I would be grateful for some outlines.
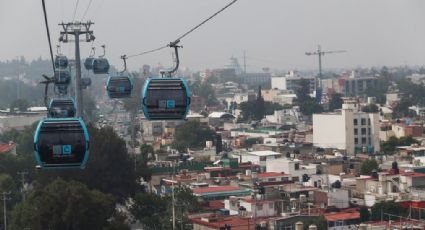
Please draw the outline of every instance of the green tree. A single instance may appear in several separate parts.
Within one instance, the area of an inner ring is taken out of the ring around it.
[[[202,82],[198,81],[195,81],[190,87],[192,93],[195,95],[199,96],[204,99],[207,105],[215,105],[219,104],[219,101],[217,100],[215,92],[213,88],[210,83],[206,81]]]
[[[186,151],[187,148],[200,148],[204,147],[206,141],[214,139],[215,132],[207,126],[203,126],[199,121],[189,121],[176,128],[174,139],[172,146],[182,152]]]
[[[419,144],[419,141],[410,136],[397,138],[398,137],[392,136],[388,139],[388,140],[381,143],[381,147],[383,152],[387,154],[391,154],[395,153],[397,145],[398,146],[409,146],[413,144]]]
[[[307,116],[310,116],[315,113],[322,113],[323,111],[323,107],[316,102],[313,98],[309,98],[309,99],[303,101],[299,101],[298,104],[300,107],[300,109],[301,113]]]
[[[371,209],[371,219],[374,220],[381,220],[381,216],[386,222],[389,218],[388,215],[384,214],[388,214],[400,216],[406,216],[407,212],[408,211],[399,204],[394,201],[382,201],[374,204]]]
[[[85,170],[76,170],[71,173],[62,170],[52,171],[40,171],[37,175],[36,180],[42,186],[47,184],[55,178],[60,177],[66,180],[75,180],[86,184],[89,188],[98,190],[112,195],[120,201],[122,201],[135,194],[137,187],[137,179],[134,170],[134,164],[127,151],[125,142],[117,135],[111,127],[106,127],[99,129],[92,126],[88,126],[90,138],[90,156]]]
[[[370,215],[369,211],[367,207],[362,206],[359,211],[360,213],[360,221],[362,222],[366,222],[370,220]]]
[[[379,166],[376,160],[372,159],[367,159],[361,164],[361,168],[360,171],[361,175],[370,175],[372,171],[373,170],[377,170]]]
[[[379,111],[379,109],[377,105],[375,104],[370,104],[362,108],[362,112],[369,113],[378,113]]]
[[[403,97],[400,101],[396,106],[393,111],[393,117],[395,118],[408,116],[410,115],[409,108],[409,107],[413,105],[413,101],[409,98]]]
[[[308,230],[310,225],[314,225],[313,224],[317,226],[317,229],[327,229],[327,222],[325,218],[323,216],[315,217],[311,216],[313,217],[310,217],[304,221],[304,230]]]
[[[150,168],[148,166],[148,162],[152,160],[153,160],[153,158],[154,150],[152,146],[144,143],[140,147],[140,151],[141,151],[140,155],[138,155],[136,160],[137,164],[136,176],[141,177],[146,181],[150,181],[152,173]]]
[[[256,108],[257,101],[248,101],[240,103],[239,108],[241,111],[241,118],[243,121],[256,120],[256,117],[260,115],[258,115],[257,106]],[[276,103],[272,103],[267,101],[264,101],[264,110],[263,108],[264,113],[265,114],[261,116],[267,115],[271,115],[275,112],[273,111],[285,109],[282,105]]]
[[[163,197],[150,193],[137,193],[134,199],[134,203],[130,209],[130,211],[135,218],[148,229],[165,229],[169,228],[170,224],[170,216],[166,214],[169,204],[169,197]]]
[[[262,98],[261,90],[261,86],[258,87],[258,92],[257,97],[255,102],[255,106],[254,115],[256,120],[260,120],[264,118],[265,112],[265,104],[263,96]]]
[[[97,229],[102,229],[109,226],[108,219],[112,217],[115,211],[115,206],[113,197],[94,190],[89,190],[85,185],[75,181],[65,181],[61,179],[57,179],[42,189],[32,192],[26,201],[17,205],[13,210],[12,215],[12,221],[11,225],[12,229],[24,229],[28,228],[36,230],[53,229],[86,230]]]
[[[301,79],[297,88],[295,92],[297,97],[297,101],[302,102],[307,100],[311,98],[309,94],[310,94],[310,81],[306,79]]]
[[[333,94],[330,100],[329,105],[329,111],[333,111],[337,109],[341,109],[342,107],[343,102],[342,98],[342,94],[338,93],[334,93],[336,94]]]

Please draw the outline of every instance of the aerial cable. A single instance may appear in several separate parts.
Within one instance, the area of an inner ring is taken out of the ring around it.
[[[84,12],[82,17],[80,21],[83,21],[91,5],[92,1],[93,0],[90,0],[87,7]]]
[[[78,10],[79,0],[76,0],[76,4],[75,7],[72,21],[74,21],[76,16],[77,8]]]
[[[45,0],[42,0],[42,4],[44,16],[45,23],[47,34],[48,41],[50,52],[51,59],[53,70],[54,73],[55,71],[54,58],[52,46],[51,42],[50,33],[48,22],[46,9],[45,4]]]
[[[176,45],[180,42],[181,38],[182,39],[212,19],[219,14],[238,1],[239,0],[234,0],[232,1],[209,17],[185,33],[169,44],[162,46],[158,48],[147,51],[132,55],[128,55],[127,58],[131,58],[133,57],[140,56],[158,51],[168,47],[172,47]]]

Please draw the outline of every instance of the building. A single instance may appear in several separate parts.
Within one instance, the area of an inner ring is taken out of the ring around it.
[[[277,152],[269,151],[252,151],[254,152],[249,152],[243,153],[240,155],[241,163],[247,162],[251,162],[253,164],[260,165],[262,171],[266,171],[266,162],[272,160],[279,158],[281,158],[282,154]],[[274,172],[278,172],[280,171],[276,171]]]
[[[301,80],[307,80],[309,81],[310,89],[310,93],[313,93],[315,89],[315,78],[314,76],[310,76],[302,77],[296,74],[292,71],[290,72],[284,76],[280,76],[274,77],[271,78],[271,83],[272,89],[286,90],[290,90],[295,92],[299,86]]]
[[[194,188],[192,189],[193,195],[198,197],[202,199],[203,200],[221,200],[226,199],[232,196],[247,196],[251,194],[251,190],[249,189],[242,188],[235,186],[212,186],[210,187],[204,187]]]
[[[334,148],[346,151],[350,156],[356,153],[365,152],[373,153],[380,150],[379,133],[379,113],[366,113],[359,111],[358,104],[350,102],[351,103],[344,103],[341,111],[334,113],[313,114],[313,142],[315,146],[323,148]]]
[[[190,106],[190,110],[194,112],[198,112],[202,111],[205,107],[206,104],[204,99],[202,97],[194,95],[191,96]]]
[[[212,112],[208,117],[208,124],[213,127],[221,127],[225,124],[223,123],[233,122],[233,121],[235,118],[236,117],[231,114],[226,112]]]
[[[255,89],[259,86],[260,86],[264,89],[270,89],[271,87],[271,78],[272,80],[271,74],[266,72],[261,72],[263,73],[245,73],[241,74],[241,79],[243,83],[248,85],[251,88],[255,88]]]
[[[302,182],[303,180],[303,176],[306,175],[311,175],[316,174],[317,169],[315,164],[307,165],[302,165],[303,161],[296,159],[281,158],[277,158],[279,159],[270,159],[270,160],[266,162],[266,172],[278,172],[286,174],[289,174],[291,177],[291,181],[298,182]]]
[[[376,77],[361,77],[355,76],[354,72],[353,72],[350,77],[342,79],[342,81],[341,81],[343,85],[342,90],[344,91],[341,93],[347,97],[362,96],[365,94],[367,89],[372,87],[376,87],[378,83],[378,81]]]

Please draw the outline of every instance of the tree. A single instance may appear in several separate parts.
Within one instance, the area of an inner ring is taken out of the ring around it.
[[[295,92],[297,97],[297,101],[302,102],[312,98],[308,95],[310,94],[310,81],[302,78],[300,81],[298,86]]]
[[[134,199],[134,203],[130,209],[131,214],[142,224],[148,229],[164,229],[168,226],[170,226],[170,218],[167,214],[167,210],[169,205],[169,197],[163,197],[150,193],[137,193]]]
[[[360,215],[360,221],[362,222],[366,222],[370,220],[370,215],[369,211],[367,207],[362,206],[359,211]]]
[[[327,229],[327,223],[326,219],[323,216],[315,217],[312,216],[308,218],[304,221],[304,230],[308,230],[310,225],[314,225],[313,224],[317,226],[317,229]]]
[[[406,216],[407,212],[408,211],[399,204],[394,201],[382,201],[374,204],[371,209],[371,219],[374,220],[381,220],[381,216],[386,222],[389,218],[388,215],[384,214],[388,214],[400,216]]]
[[[316,102],[313,98],[310,98],[304,101],[298,101],[298,105],[300,106],[300,110],[302,113],[303,114],[307,116],[310,116],[315,113],[319,113],[323,112],[323,107]]]
[[[261,90],[261,86],[258,87],[258,92],[257,97],[255,102],[255,106],[254,115],[256,120],[262,120],[264,118],[265,112],[265,104],[263,96],[262,98]]]
[[[398,104],[399,105],[396,105],[393,111],[393,116],[394,118],[401,117],[410,116],[409,107],[413,105],[413,101],[409,98],[403,97]]]
[[[257,116],[259,116],[257,111],[258,109],[256,105],[258,101],[248,101],[240,103],[239,107],[241,111],[241,118],[243,121],[256,120]],[[264,115],[262,115],[262,119],[265,115],[270,115],[274,113],[274,111],[281,110],[285,108],[281,105],[276,103],[272,103],[267,101],[264,101],[264,107],[263,112],[264,110]]]
[[[117,135],[111,127],[106,127],[99,129],[92,126],[88,126],[90,138],[90,155],[85,170],[76,170],[71,173],[61,170],[53,171],[40,171],[37,175],[36,179],[41,186],[48,184],[53,178],[60,177],[66,180],[74,180],[79,181],[85,184],[91,189],[95,189],[105,193],[111,194],[121,202],[135,194],[137,187],[137,179],[134,170],[133,160],[130,157],[127,151],[125,142]]]
[[[333,94],[329,103],[329,111],[333,111],[337,109],[341,109],[342,107],[343,102],[342,98],[342,94],[338,93],[334,93],[336,94]]]
[[[396,151],[396,147],[399,146],[409,146],[413,144],[419,144],[419,141],[410,136],[397,138],[398,137],[392,136],[388,139],[388,140],[381,143],[382,150],[387,154],[392,154]]]
[[[26,201],[19,204],[12,210],[12,221],[11,225],[12,229],[24,229],[28,228],[36,230],[53,229],[83,230],[86,229],[103,229],[109,225],[108,220],[115,213],[115,206],[113,197],[95,190],[89,190],[85,185],[75,181],[71,181],[67,182],[61,179],[57,179],[42,189],[31,193]]]
[[[153,158],[154,150],[152,146],[144,143],[140,147],[140,151],[141,151],[140,155],[138,155],[136,160],[137,164],[136,174],[138,177],[142,177],[145,181],[150,181],[152,173],[150,168],[148,166],[148,162],[152,160]]]
[[[182,125],[177,128],[174,136],[174,140],[172,146],[182,152],[187,151],[187,148],[200,148],[204,147],[206,141],[210,140],[210,141],[214,139],[215,132],[207,126],[202,126],[199,121],[188,121]]]
[[[207,105],[215,105],[219,104],[219,101],[217,100],[215,92],[213,88],[210,83],[206,81],[202,82],[196,81],[190,86],[192,94],[199,96],[204,99]]]
[[[377,170],[379,166],[378,165],[377,161],[373,159],[367,159],[361,164],[361,168],[360,171],[361,175],[370,175],[372,172],[372,170]]]
[[[362,108],[362,112],[369,113],[378,113],[379,111],[379,109],[377,105],[375,104],[370,104]]]

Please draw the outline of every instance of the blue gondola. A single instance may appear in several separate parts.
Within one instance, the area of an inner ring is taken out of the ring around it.
[[[81,118],[48,118],[46,119],[42,119],[38,124],[34,137],[34,143],[35,159],[39,167],[44,168],[79,168],[83,169],[85,166],[89,156],[89,136],[85,124]]]
[[[186,118],[190,103],[190,92],[185,80],[181,78],[149,78],[146,82],[143,89],[143,98],[142,102],[143,106],[143,111],[146,118],[150,120],[181,120]]]
[[[98,57],[100,58],[94,58],[92,65],[92,69],[94,74],[107,74],[109,70],[110,66],[108,60],[105,58]]]
[[[68,85],[57,85],[56,88],[57,88],[57,92],[61,95],[65,95],[68,94]]]
[[[56,69],[54,75],[54,84],[57,85],[69,85],[71,81],[71,76],[69,71],[64,69]]]
[[[86,69],[87,70],[92,70],[93,68],[93,62],[95,58],[93,57],[89,57],[87,58],[86,58],[84,62],[84,66]]]
[[[68,118],[75,117],[76,111],[75,101],[71,98],[55,98],[50,101],[48,109],[48,117],[55,118]]]
[[[57,55],[54,62],[55,67],[58,68],[64,69],[68,67],[69,62],[67,57],[63,55]]]
[[[126,98],[131,97],[131,95],[133,87],[132,76],[127,72],[120,72],[109,76],[108,80],[107,81],[107,86],[106,88],[109,98],[113,99],[114,98]]]

